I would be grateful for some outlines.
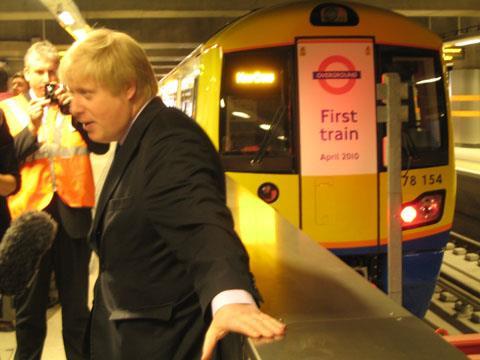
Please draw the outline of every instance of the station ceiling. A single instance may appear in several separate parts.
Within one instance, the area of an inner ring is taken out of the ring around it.
[[[207,39],[222,27],[242,15],[259,8],[292,1],[277,0],[98,0],[74,0],[86,22],[92,27],[106,27],[126,32],[143,44],[159,78],[166,73],[196,47]],[[5,62],[12,72],[22,68],[23,55],[32,42],[41,39],[47,39],[61,48],[66,48],[74,39],[60,27],[53,15],[39,0],[0,0],[0,61]],[[413,18],[445,38],[454,37],[459,32],[479,34],[480,20],[480,0],[357,0],[357,2],[389,9]],[[54,3],[73,0],[48,0]]]

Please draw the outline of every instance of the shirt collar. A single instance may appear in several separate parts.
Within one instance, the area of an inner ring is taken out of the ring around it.
[[[153,99],[155,97],[152,97],[143,104],[143,105],[134,117],[132,121],[131,121],[127,130],[122,138],[118,141],[118,145],[122,146],[131,129],[134,123],[145,108]]]
[[[38,95],[37,97],[36,95],[32,88],[30,88],[28,92],[28,95],[30,100],[34,100],[38,99]]]

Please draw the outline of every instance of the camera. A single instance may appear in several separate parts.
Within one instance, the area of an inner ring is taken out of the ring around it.
[[[66,100],[61,104],[55,93],[59,89],[63,87],[63,85],[58,83],[49,83],[45,85],[45,97],[46,99],[50,99],[50,103],[53,104],[58,104],[61,112],[65,115],[69,115],[70,113],[70,102],[68,99]]]
[[[45,85],[45,97],[46,99],[50,99],[51,103],[58,103],[58,100],[55,93],[58,88],[59,88],[59,84],[55,83],[49,83]]]

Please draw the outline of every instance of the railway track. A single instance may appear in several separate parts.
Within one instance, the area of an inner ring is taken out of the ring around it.
[[[452,232],[452,241],[447,245],[442,266],[435,293],[431,301],[430,312],[425,319],[435,327],[446,328],[449,333],[480,333],[480,244],[477,240],[469,238],[460,234]]]

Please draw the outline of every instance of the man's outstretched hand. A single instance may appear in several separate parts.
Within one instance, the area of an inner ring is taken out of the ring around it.
[[[270,339],[282,337],[285,333],[286,329],[286,325],[274,318],[260,311],[255,305],[249,304],[229,304],[220,308],[215,314],[205,337],[201,360],[209,360],[212,356],[217,342],[230,332],[236,332],[252,338],[265,338]]]

